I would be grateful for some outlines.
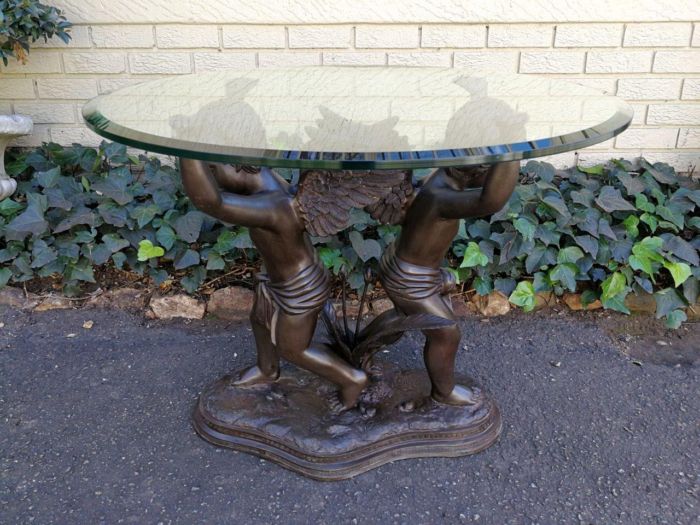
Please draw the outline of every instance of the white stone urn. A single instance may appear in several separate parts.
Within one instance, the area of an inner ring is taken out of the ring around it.
[[[0,115],[0,201],[12,195],[16,189],[17,185],[16,181],[10,178],[5,171],[4,160],[5,149],[9,142],[15,138],[21,136],[31,134],[33,127],[33,123],[30,117],[18,115]]]

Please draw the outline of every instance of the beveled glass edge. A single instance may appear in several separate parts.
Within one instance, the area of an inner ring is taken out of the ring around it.
[[[454,167],[529,159],[572,151],[589,147],[614,137],[627,129],[631,123],[634,113],[632,107],[625,103],[611,118],[595,126],[566,134],[524,142],[482,147],[400,152],[335,153],[292,150],[267,150],[200,144],[154,135],[133,130],[112,122],[97,111],[96,106],[103,95],[92,99],[82,108],[82,115],[88,127],[97,134],[110,140],[151,152],[212,162],[286,168],[362,170],[375,169],[412,169],[442,167]],[[199,147],[199,151],[188,149],[194,146]]]

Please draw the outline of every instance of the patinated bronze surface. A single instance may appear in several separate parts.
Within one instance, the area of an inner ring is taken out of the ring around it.
[[[461,338],[448,295],[454,284],[448,273],[440,267],[462,218],[487,215],[498,211],[511,195],[517,180],[518,162],[463,169],[438,169],[417,186],[406,171],[355,172],[305,171],[296,188],[267,168],[239,168],[182,158],[181,171],[186,192],[198,208],[226,222],[247,226],[264,262],[266,272],[258,277],[251,320],[257,348],[257,365],[222,377],[202,394],[195,413],[195,427],[202,437],[214,443],[252,452],[317,479],[343,479],[392,460],[412,457],[465,455],[483,450],[497,439],[501,426],[497,404],[468,378],[455,378],[454,363]],[[377,221],[403,225],[399,238],[382,256],[378,277],[395,307],[362,326],[338,318],[329,303],[330,275],[319,261],[308,235],[332,235],[348,225],[351,208],[365,208]],[[376,351],[397,341],[407,330],[421,330],[425,336],[424,359],[427,371],[401,372],[374,362]],[[322,310],[326,336],[312,341],[317,321]],[[280,374],[280,356],[303,369]]]
[[[330,411],[326,400],[333,391],[334,386],[316,376],[297,368],[283,368],[279,381],[248,388],[232,387],[232,376],[225,376],[211,385],[202,393],[194,415],[194,425],[199,434],[212,443],[253,453],[310,477],[321,480],[337,480],[349,478],[388,462],[407,458],[444,456],[451,457],[479,452],[494,442],[501,431],[500,413],[494,401],[483,392],[480,404],[464,407],[458,407],[435,402],[430,396],[430,384],[424,370],[399,370],[394,366],[375,363],[375,368],[381,370],[381,377],[372,379],[361,397],[362,410],[355,409],[338,413]],[[460,383],[473,390],[477,388],[469,377],[459,377]]]

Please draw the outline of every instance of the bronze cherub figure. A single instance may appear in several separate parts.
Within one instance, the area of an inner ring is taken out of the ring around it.
[[[319,236],[334,234],[348,225],[350,209],[374,204],[404,177],[402,172],[359,172],[349,173],[314,170],[303,173],[298,189],[269,169],[242,168],[182,158],[180,166],[185,191],[195,205],[206,213],[225,222],[247,227],[264,263],[265,273],[258,276],[253,309],[250,318],[257,346],[257,364],[236,374],[230,384],[241,387],[278,380],[279,374],[279,361],[281,357],[334,383],[339,389],[338,398],[333,400],[333,409],[340,410],[353,407],[368,380],[365,372],[353,366],[322,345],[313,345],[312,340],[319,313],[330,296],[330,274],[319,260],[308,234]]]
[[[385,199],[367,208],[371,215],[382,222],[400,223],[403,227],[399,237],[386,251],[381,259],[379,275],[382,285],[398,312],[408,316],[427,315],[455,321],[448,292],[455,286],[452,276],[440,266],[459,228],[459,219],[489,215],[500,210],[510,197],[517,182],[519,162],[508,162],[491,166],[439,169],[432,173],[414,193],[407,190],[411,185],[405,182]],[[432,385],[432,397],[438,402],[455,405],[472,405],[479,402],[479,392],[455,383],[454,364],[461,337],[458,325],[454,322],[438,328],[423,330],[425,337],[424,360]]]

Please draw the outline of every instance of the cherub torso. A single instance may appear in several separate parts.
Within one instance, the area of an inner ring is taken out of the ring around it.
[[[400,237],[397,243],[396,255],[404,261],[421,266],[436,268],[440,267],[447,251],[459,229],[459,219],[445,219],[439,216],[439,207],[435,190],[439,188],[444,189],[446,185],[442,174],[439,172],[427,180],[416,196],[405,216]]]

